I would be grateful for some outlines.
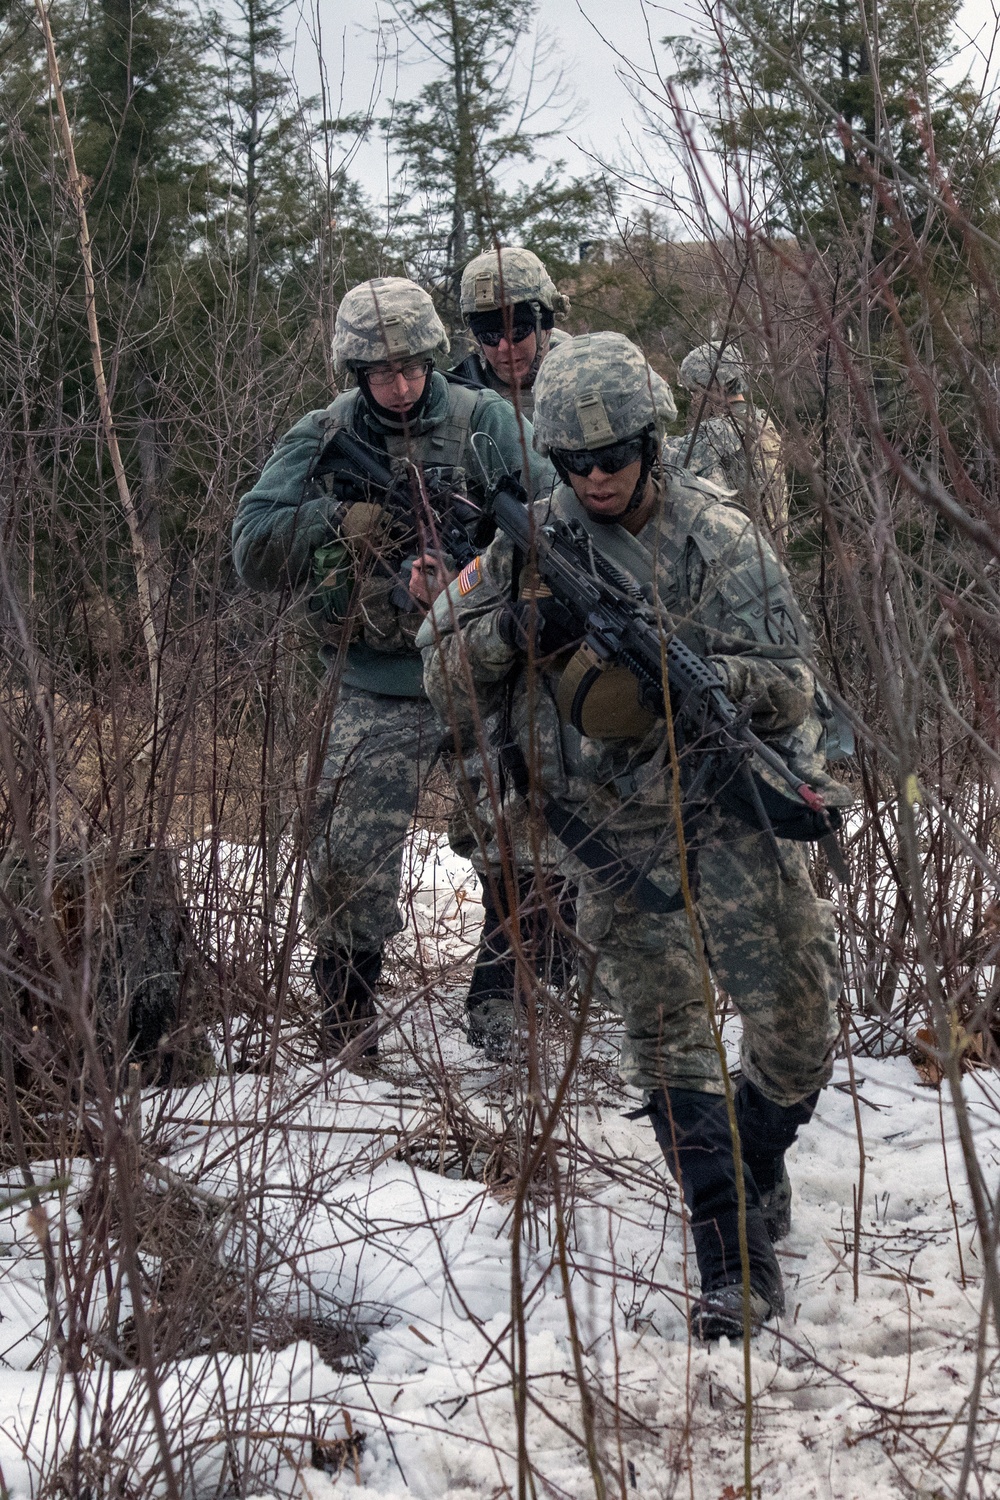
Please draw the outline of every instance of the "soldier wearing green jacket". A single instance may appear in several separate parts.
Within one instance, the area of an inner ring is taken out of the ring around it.
[[[253,488],[241,498],[233,527],[234,561],[241,577],[251,588],[299,593],[322,641],[321,654],[338,681],[327,752],[308,818],[308,865],[304,915],[317,952],[312,972],[323,1007],[324,1051],[333,1053],[362,1036],[366,1053],[374,1050],[375,993],[387,940],[404,926],[398,903],[404,844],[441,737],[422,687],[421,660],[413,641],[426,607],[455,574],[455,560],[432,545],[436,515],[456,490],[467,495],[470,540],[479,547],[490,540],[491,526],[482,511],[492,487],[503,472],[523,472],[532,495],[549,491],[554,477],[548,463],[532,452],[530,423],[521,432],[513,409],[495,393],[450,382],[434,368],[434,356],[448,353],[449,340],[428,294],[404,278],[378,278],[351,289],[338,309],[333,344],[334,370],[355,382],[327,408],[309,413],[280,441]],[[398,514],[391,516],[328,445],[340,429],[397,475],[399,495],[414,497],[414,525],[402,539]]]

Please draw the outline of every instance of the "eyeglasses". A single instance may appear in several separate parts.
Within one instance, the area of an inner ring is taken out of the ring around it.
[[[523,342],[536,331],[535,321],[530,322],[515,322],[509,327],[479,331],[472,328],[474,336],[480,344],[492,348],[497,348],[503,339],[507,339],[510,344],[518,344]]]
[[[363,367],[362,372],[369,385],[373,387],[385,388],[393,385],[400,374],[407,383],[414,383],[428,372],[431,363],[424,358],[408,360],[396,366],[384,365],[374,365]]]
[[[643,458],[646,438],[641,435],[594,450],[551,450],[551,458],[557,467],[579,477],[588,477],[594,468],[599,468],[603,474],[615,474]]]

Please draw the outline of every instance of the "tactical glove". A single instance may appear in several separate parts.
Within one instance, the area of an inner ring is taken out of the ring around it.
[[[339,525],[339,535],[349,541],[365,541],[376,546],[385,536],[390,519],[381,505],[364,502],[355,502],[344,508]]]
[[[527,653],[532,633],[535,653],[540,656],[554,655],[580,642],[582,630],[574,613],[550,595],[532,599],[521,599],[506,604],[500,616],[498,630],[502,640],[512,649]]]
[[[713,663],[721,672],[727,693],[735,703],[749,706],[752,729],[764,736],[780,735],[798,727],[808,716],[811,706],[810,699],[775,667],[745,657],[712,657]]]

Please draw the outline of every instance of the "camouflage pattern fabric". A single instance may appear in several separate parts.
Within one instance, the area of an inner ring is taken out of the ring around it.
[[[664,454],[667,461],[685,467],[694,474],[735,492],[737,498],[755,520],[777,536],[784,531],[788,520],[788,488],[780,435],[768,417],[747,402],[735,401],[726,415],[702,418],[695,433],[672,439],[665,445]],[[697,409],[696,394],[691,403]]]
[[[672,896],[679,886],[668,745],[661,721],[641,741],[585,739],[560,722],[555,701],[557,671],[528,674],[523,659],[504,643],[498,625],[502,604],[511,594],[514,561],[508,539],[500,535],[485,553],[475,587],[442,596],[422,637],[425,689],[438,711],[470,735],[480,714],[497,709],[511,668],[521,667],[513,696],[512,729],[545,790],[596,828]],[[762,834],[713,813],[700,830],[698,915],[712,972],[745,1015],[747,1072],[766,1096],[784,1105],[805,1097],[830,1076],[834,1001],[841,985],[830,907],[813,892],[802,848],[782,841],[792,885],[784,886]],[[689,646],[726,668],[754,694],[778,676],[814,702],[810,639],[785,573],[766,539],[741,509],[675,470],[661,485],[660,502],[638,539],[657,554],[660,599],[678,634]],[[595,971],[580,978],[622,1013],[625,1031],[621,1065],[626,1080],[644,1089],[683,1087],[718,1093],[722,1085],[707,1023],[701,982],[686,915],[644,915],[609,894],[569,856],[565,870],[580,883],[579,937],[594,950]],[[801,724],[773,742],[796,771],[834,803],[849,804],[850,792],[825,776],[822,721],[811,710]],[[550,507],[569,520],[581,511],[570,488],[557,488]],[[467,668],[476,697],[469,699]]]
[[[534,445],[539,454],[548,455],[551,449],[569,450],[598,449],[634,435],[653,425],[662,437],[666,425],[676,417],[676,406],[667,382],[652,369],[641,352],[624,336],[610,331],[572,337],[551,352],[542,365],[535,383]]]
[[[406,925],[398,906],[404,847],[422,787],[427,778],[441,737],[433,713],[425,700],[383,696],[342,685],[333,714],[329,743],[308,819],[307,890],[302,908],[308,933],[321,951],[343,950],[374,953]]]
[[[774,1102],[790,1106],[825,1085],[831,1075],[836,1032],[834,1021],[841,981],[833,909],[813,891],[803,846],[782,842],[782,852],[792,883],[783,882],[765,836],[717,815],[699,838],[697,912],[701,939],[713,976],[742,1016],[741,1068],[751,1081]],[[578,939],[593,950],[597,961],[581,960],[581,983],[592,983],[594,1000],[609,1006],[622,1020],[621,1074],[625,1081],[644,1090],[675,1087],[722,1094],[721,1070],[706,1011],[702,970],[686,911],[664,916],[637,913],[627,900],[615,900],[578,866]],[[675,845],[670,856],[661,856],[650,872],[656,883],[669,892],[680,888]],[[641,863],[654,839],[633,833],[610,840],[631,860]]]
[[[678,370],[678,382],[691,392],[716,384],[730,394],[743,394],[749,389],[746,367],[739,353],[732,345],[708,342],[695,348],[686,355]]]
[[[348,291],[340,303],[336,316],[332,352],[335,371],[340,377],[357,365],[395,361],[422,354],[448,353],[450,346],[446,332],[428,293],[407,278],[381,277],[364,282]]]
[[[491,311],[520,302],[536,302],[555,314],[567,314],[570,306],[569,299],[558,291],[542,261],[531,250],[511,246],[487,251],[474,258],[464,269],[460,291],[460,306],[464,315]]]

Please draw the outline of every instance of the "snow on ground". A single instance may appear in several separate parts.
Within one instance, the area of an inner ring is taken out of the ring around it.
[[[567,1240],[570,1304],[558,1266],[556,1201],[542,1174],[525,1202],[518,1271],[524,1322],[511,1327],[513,1184],[497,1169],[486,1183],[459,1176],[463,1137],[481,1154],[506,1129],[514,1155],[528,1108],[519,1071],[486,1067],[458,1031],[461,988],[408,1009],[375,1077],[300,1065],[273,1077],[221,1075],[187,1091],[144,1096],[143,1119],[159,1183],[186,1183],[217,1219],[222,1257],[253,1293],[260,1338],[173,1362],[157,1390],[184,1495],[232,1493],[233,1474],[258,1495],[324,1498],[346,1488],[364,1500],[460,1500],[512,1492],[518,1468],[514,1373],[524,1389],[525,1446],[538,1496],[592,1495],[570,1321],[574,1316],[596,1440],[612,1494],[735,1500],[742,1492],[743,1350],[690,1346],[685,1327],[687,1260],[682,1218],[647,1123],[624,1118],[637,1101],[614,1081],[610,1022],[599,1020],[554,1139]],[[789,1312],[753,1346],[754,1474],[762,1495],[809,1500],[868,1500],[953,1494],[978,1343],[983,1272],[952,1112],[906,1058],[855,1058],[865,1171],[855,1298],[853,1237],[860,1148],[846,1062],[789,1159],[796,1197],[793,1234],[780,1248]],[[108,1438],[147,1480],[156,1449],[142,1371],[110,1367],[95,1344],[72,1382],[41,1368],[48,1326],[37,1222],[20,1203],[0,1217],[0,1482],[12,1500],[38,1491],[39,1475],[76,1427],[92,1453]],[[420,882],[407,941],[436,945],[423,962],[469,951],[479,911],[470,873],[424,834],[414,844]],[[977,1071],[965,1083],[985,1178],[995,1185],[1000,1164],[1000,1105],[996,1076]],[[987,1500],[995,1497],[1000,1393],[992,1344],[984,1364],[978,1459]],[[81,1167],[50,1217],[67,1253],[77,1241],[87,1173]],[[558,1026],[542,1060],[550,1095],[567,1049]],[[105,1307],[103,1286],[93,1287],[90,1327]]]

